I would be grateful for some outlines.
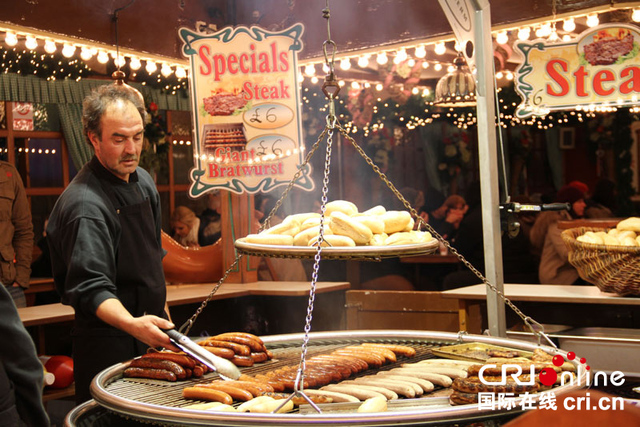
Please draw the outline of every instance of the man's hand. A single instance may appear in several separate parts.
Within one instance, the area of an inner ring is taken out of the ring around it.
[[[142,342],[152,347],[163,347],[170,350],[177,351],[181,350],[172,344],[168,336],[161,329],[171,329],[175,327],[173,323],[165,319],[152,315],[146,315],[139,317],[133,317],[126,309],[119,300],[112,298],[104,301],[99,305],[96,314],[99,318],[110,325],[122,330]]]

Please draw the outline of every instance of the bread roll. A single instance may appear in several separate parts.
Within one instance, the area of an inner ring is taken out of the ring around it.
[[[590,239],[589,243],[600,244],[604,244],[603,238],[599,235],[598,234],[591,231],[588,231],[583,235]]]
[[[353,203],[348,201],[342,200],[336,200],[327,203],[325,207],[325,216],[330,216],[334,212],[341,212],[348,216],[350,216],[358,213],[357,206]]]
[[[289,235],[275,234],[267,234],[262,233],[258,234],[250,234],[245,237],[245,241],[248,243],[260,244],[271,245],[276,245],[289,246],[293,245],[293,236]]]
[[[434,239],[430,232],[425,231],[413,230],[409,233],[413,234],[415,239],[417,243],[425,243],[429,242]]]
[[[636,232],[640,232],[640,218],[636,217],[631,217],[626,219],[619,222],[616,227],[617,229],[622,231],[626,230],[630,230]]]
[[[336,211],[331,214],[331,229],[335,235],[336,234],[349,237],[358,245],[365,245],[370,241],[373,235],[372,231],[368,227],[344,214],[344,212]]]
[[[386,246],[397,245],[409,244],[413,244],[417,243],[417,236],[410,232],[397,232],[392,234],[386,239],[384,243]]]
[[[385,224],[385,228],[384,233],[390,234],[404,230],[410,222],[412,218],[409,212],[405,211],[387,211],[382,217]]]
[[[414,230],[413,229],[415,224],[415,220],[411,217],[409,222],[402,231],[406,231],[406,232]]]
[[[371,208],[363,212],[362,211],[362,215],[371,216],[375,216],[382,215],[386,212],[386,208],[380,205]]]
[[[283,222],[287,222],[288,221],[297,224],[298,226],[305,222],[307,220],[311,218],[320,218],[321,214],[316,212],[313,212],[309,213],[303,213],[288,215]]]
[[[375,396],[377,397],[368,398],[358,407],[357,412],[361,413],[378,412],[383,412],[387,411],[387,402],[386,398],[379,396]]]
[[[629,236],[626,236],[621,240],[620,244],[624,246],[638,246],[638,242],[633,238]]]
[[[620,245],[620,242],[617,237],[612,236],[608,234],[605,234],[603,238],[603,243],[606,245]]]
[[[359,222],[366,226],[371,230],[373,234],[378,234],[384,232],[385,224],[381,217],[382,216],[372,216],[368,215],[366,216],[356,216],[352,217],[352,220]]]
[[[356,243],[351,238],[346,236],[333,234],[334,235],[324,235],[323,247],[355,247]],[[314,246],[317,244],[318,236],[316,236],[309,241],[309,246]]]
[[[298,224],[292,221],[283,221],[282,223],[278,224],[267,229],[262,231],[260,234],[285,235],[294,236],[299,232],[299,228]]]
[[[372,238],[369,242],[370,247],[371,246],[384,246],[385,239],[389,236],[385,233],[381,233],[379,234],[374,234]]]
[[[308,246],[311,239],[319,235],[320,227],[319,225],[305,229],[294,236],[293,241],[293,246]],[[332,234],[331,230],[325,226],[323,235],[328,235]]]
[[[618,237],[618,235],[620,232],[620,230],[613,228],[614,229],[610,229],[607,234],[611,235],[615,237]]]
[[[316,227],[320,225],[320,216],[316,217],[314,217],[306,219],[301,225],[300,223],[299,231],[303,231],[309,228],[316,226]],[[328,217],[324,217],[324,223],[325,229],[329,227],[330,220]]]
[[[619,231],[616,237],[621,241],[625,238],[628,237],[635,239],[637,236],[635,232],[630,230],[625,230],[623,231]]]

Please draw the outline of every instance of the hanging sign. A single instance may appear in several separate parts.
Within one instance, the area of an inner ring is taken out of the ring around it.
[[[195,166],[191,173],[192,184],[189,195],[196,197],[208,191],[221,188],[238,193],[268,192],[291,181],[305,157],[300,120],[300,101],[299,96],[297,54],[302,48],[303,25],[298,24],[279,32],[271,32],[258,27],[230,27],[209,35],[183,28],[178,31],[183,43],[183,53],[190,59],[191,73],[191,92],[194,122],[195,146],[194,152]],[[310,177],[311,169],[307,166],[296,183],[298,187],[308,190],[314,189]]]
[[[439,0],[440,5],[446,16],[453,30],[459,45],[463,47],[462,51],[470,70],[473,70],[475,66],[475,55],[469,53],[465,47],[468,42],[473,42],[474,38],[474,19],[475,8],[470,0]]]
[[[534,115],[546,115],[551,111],[581,108],[588,109],[603,106],[626,106],[638,104],[640,88],[640,30],[637,26],[622,24],[609,24],[589,29],[582,33],[575,41],[549,44],[545,41],[521,42],[516,44],[517,49],[524,55],[524,62],[517,68],[515,88],[524,100],[516,109],[516,116],[522,118]]]
[[[13,106],[12,110],[13,116],[13,130],[18,131],[34,131],[34,111],[33,104],[25,102],[12,102]]]

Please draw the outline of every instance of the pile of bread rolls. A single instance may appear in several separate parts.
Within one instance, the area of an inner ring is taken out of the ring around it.
[[[326,203],[323,235],[324,241],[323,245],[331,247],[384,246],[427,243],[434,239],[429,232],[413,230],[414,220],[408,211],[388,211],[382,206],[377,206],[361,213],[353,202],[342,200],[336,200]],[[246,243],[288,246],[316,246],[319,235],[321,215],[317,213],[302,213],[287,216],[281,223],[262,231],[258,234],[250,234],[243,239]]]
[[[611,246],[609,245],[622,246],[640,246],[640,218],[636,217],[631,217],[619,222],[616,227],[607,231],[588,231],[576,238],[578,242],[597,244]]]

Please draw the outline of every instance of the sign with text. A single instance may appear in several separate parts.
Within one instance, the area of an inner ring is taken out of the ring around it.
[[[586,108],[602,106],[626,106],[638,104],[638,96],[640,92],[640,29],[636,26],[624,24],[609,24],[589,29],[573,41],[549,44],[545,41],[519,42],[515,45],[524,57],[524,61],[516,71],[516,89],[524,100],[516,109],[516,116],[522,118],[534,115],[545,115],[554,110],[574,109],[579,106]]]
[[[191,172],[192,185],[189,193],[194,198],[210,190],[222,188],[237,193],[267,192],[289,183],[303,162],[305,153],[300,122],[297,54],[302,48],[303,25],[298,24],[279,32],[270,32],[258,27],[230,27],[209,35],[183,28],[178,31],[183,43],[183,53],[190,58],[191,74],[191,91],[194,121],[195,165]],[[308,190],[313,188],[308,166],[296,182],[298,187]]]
[[[469,55],[465,47],[467,43],[474,40],[474,21],[473,19],[475,11],[474,5],[468,0],[439,0],[440,5],[446,16],[453,30],[459,45],[463,47],[462,52],[465,57],[470,70],[473,70],[475,66],[475,55]]]
[[[34,111],[33,104],[25,102],[12,102],[13,106],[12,110],[13,116],[13,130],[20,131],[34,131]]]

